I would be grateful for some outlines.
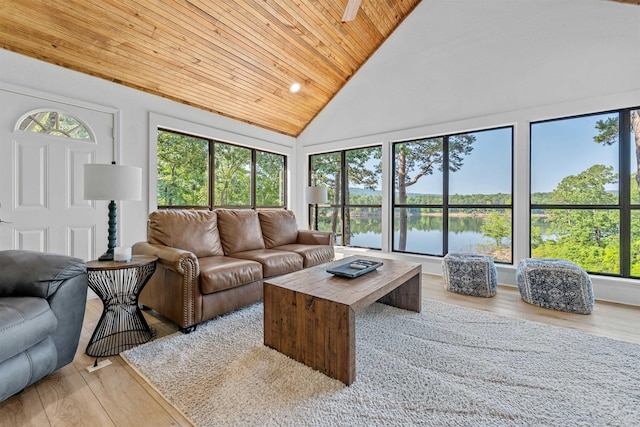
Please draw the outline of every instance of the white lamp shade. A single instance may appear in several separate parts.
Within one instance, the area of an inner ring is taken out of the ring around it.
[[[109,164],[84,164],[84,196],[85,200],[141,200],[141,180],[142,172],[141,168],[121,165]]]
[[[328,198],[327,193],[327,188],[323,186],[309,186],[306,190],[306,199],[308,204],[313,204],[326,203]]]

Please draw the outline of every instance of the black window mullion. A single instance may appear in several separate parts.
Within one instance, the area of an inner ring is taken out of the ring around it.
[[[396,168],[396,147],[399,143],[392,143],[391,150],[391,184],[390,199],[391,205],[390,212],[390,217],[388,221],[390,221],[389,228],[391,231],[390,244],[391,242],[391,252],[394,252],[396,250],[395,245],[395,214],[397,206],[396,204],[397,202],[395,194],[396,194],[396,183],[398,178]]]
[[[619,111],[619,125],[618,129],[620,142],[619,151],[619,191],[620,217],[620,272],[623,277],[629,277],[631,273],[630,257],[631,245],[631,219],[630,180],[631,172],[629,155],[631,148],[630,134],[629,129],[631,128],[630,117],[631,109]]]
[[[250,171],[251,169],[250,176],[250,205],[252,209],[256,209],[256,195],[257,181],[256,170],[257,154],[257,150],[251,148],[251,164]]]
[[[313,160],[312,162],[313,155],[309,155],[308,158],[308,186],[312,186],[314,183],[312,182],[313,168]],[[312,214],[313,212],[312,207],[305,199],[305,203],[307,203],[308,229],[312,229]]]
[[[340,170],[341,182],[340,189],[341,195],[340,193],[339,203],[342,221],[341,220],[342,230],[342,242],[346,247],[346,232],[347,222],[345,205],[346,203],[347,177],[346,154],[346,149],[340,152]]]
[[[215,183],[214,174],[215,149],[215,142],[210,139],[209,142],[209,168],[208,172],[209,176],[208,175],[209,183],[209,209],[212,210],[215,208],[214,195],[214,187]]]
[[[448,222],[449,214],[449,136],[444,136],[443,139],[443,201],[442,211],[443,219],[443,256],[447,254],[449,245],[448,232],[449,226]]]

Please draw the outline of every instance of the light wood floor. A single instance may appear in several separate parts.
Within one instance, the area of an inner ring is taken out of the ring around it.
[[[85,319],[78,351],[73,362],[17,395],[0,404],[0,426],[155,426],[190,426],[189,422],[167,403],[118,356],[110,357],[111,365],[91,373],[86,370],[95,360],[83,353],[102,311],[102,304],[97,298],[88,301]],[[563,327],[573,328],[585,332],[640,344],[640,334],[639,330],[640,308],[597,301],[592,315],[572,314],[543,309],[527,304],[521,299],[517,289],[513,287],[500,286],[496,298],[469,297],[444,291],[440,276],[423,275],[423,297],[456,305],[483,310],[510,317],[516,317]],[[158,330],[158,337],[177,331],[175,326],[149,313],[144,313],[149,323]]]

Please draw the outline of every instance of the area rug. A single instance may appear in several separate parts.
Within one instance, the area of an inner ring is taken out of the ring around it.
[[[424,300],[422,313],[414,313],[376,303],[356,315],[356,381],[348,387],[263,345],[263,305],[257,304],[207,322],[189,335],[175,334],[121,353],[124,359],[196,426],[411,426],[625,426],[640,425],[640,346],[565,329],[428,300]]]

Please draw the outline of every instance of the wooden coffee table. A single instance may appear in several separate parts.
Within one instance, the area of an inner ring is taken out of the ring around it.
[[[264,344],[284,354],[348,385],[352,384],[356,376],[355,337],[355,313],[376,301],[404,309],[421,312],[421,264],[359,256],[351,257],[270,279],[264,280]],[[352,259],[367,259],[375,261],[381,261],[385,264],[376,270],[354,279],[341,278],[326,272],[328,266],[342,264]]]

